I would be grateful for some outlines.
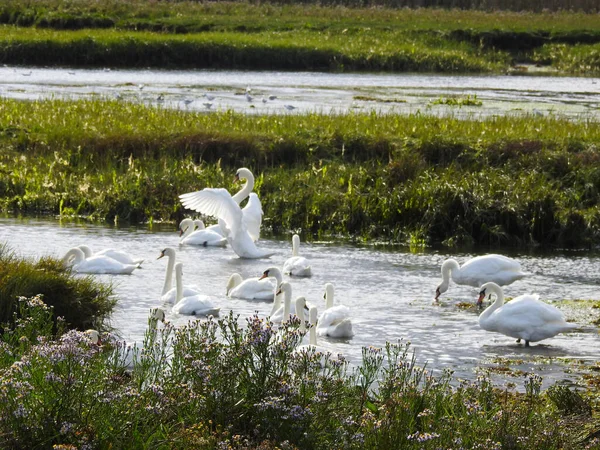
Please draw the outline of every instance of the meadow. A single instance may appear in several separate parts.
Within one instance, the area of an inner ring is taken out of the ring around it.
[[[50,0],[32,3],[19,0],[10,0],[0,7],[0,57],[5,64],[117,67],[216,68],[341,71],[440,72],[507,72],[519,64],[537,64],[564,72],[589,75],[598,73],[597,47],[600,40],[600,27],[597,15],[578,12],[494,12],[452,9],[402,9],[386,7],[355,8],[340,6],[257,4],[241,2],[198,3],[192,2],[145,2],[139,1],[61,2]]]
[[[248,166],[258,176],[255,188],[262,200],[266,227],[275,234],[295,229],[312,236],[336,236],[389,242],[458,245],[473,244],[538,245],[586,247],[597,241],[600,228],[598,193],[600,186],[597,143],[600,138],[600,126],[594,122],[576,122],[558,117],[498,117],[479,120],[376,114],[249,116],[228,111],[208,114],[178,111],[117,101],[88,100],[82,101],[46,100],[28,103],[5,99],[0,101],[0,143],[5,150],[0,157],[0,205],[4,212],[87,217],[92,220],[138,223],[181,220],[185,214],[177,195],[213,185],[233,189],[232,177],[238,167]]]

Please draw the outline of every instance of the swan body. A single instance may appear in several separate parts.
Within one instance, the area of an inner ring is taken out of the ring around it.
[[[125,252],[113,249],[106,249],[99,251],[94,254],[88,245],[80,245],[79,248],[84,252],[86,260],[87,259],[93,256],[106,256],[122,263],[123,264],[140,266],[144,259],[135,259]]]
[[[183,282],[182,278],[183,268],[183,263],[176,263],[175,266],[177,295],[175,304],[172,309],[172,313],[183,315],[194,315],[199,316],[218,315],[220,308],[215,305],[211,298],[198,292],[190,296],[184,296]]]
[[[96,274],[130,274],[139,266],[131,264],[124,264],[107,256],[92,256],[88,258],[85,257],[85,253],[80,248],[76,247],[69,250],[62,259],[63,263],[72,266],[73,270],[79,273]]]
[[[192,245],[208,247],[209,246],[218,246],[223,247],[226,245],[227,241],[222,235],[214,231],[205,228],[204,222],[198,219],[194,221],[189,218],[187,218],[182,220],[179,226],[180,232],[181,232],[180,245]],[[198,229],[194,231],[194,226],[197,225]]]
[[[305,319],[305,310],[298,311],[296,308],[296,303],[292,303],[291,296],[292,298],[292,285],[286,282],[282,282],[276,295],[277,296],[283,294],[284,296],[284,304],[272,312],[270,319],[273,323],[280,323],[287,322],[291,315],[297,315],[303,323]]]
[[[205,214],[214,216],[218,218],[221,228],[224,229],[227,240],[231,247],[240,258],[247,258],[252,259],[263,258],[272,256],[273,252],[258,249],[249,233],[248,233],[242,210],[226,189],[220,188],[206,188],[200,191],[180,195],[180,199],[185,207]]]
[[[229,279],[226,288],[226,296],[233,298],[239,298],[253,300],[269,300],[273,299],[275,287],[277,285],[268,279],[249,278],[244,281],[239,273],[233,273]]]
[[[530,274],[521,271],[520,262],[502,255],[492,254],[488,254],[470,259],[461,267],[455,259],[449,259],[443,262],[441,269],[442,277],[442,282],[436,290],[435,300],[448,289],[450,277],[458,284],[478,287],[485,283],[490,281],[502,286],[510,284]]]
[[[175,303],[177,296],[177,287],[172,287],[172,276],[174,272],[174,268],[176,263],[176,251],[172,248],[165,248],[161,253],[157,259],[160,259],[167,256],[168,260],[164,283],[161,297],[161,301],[167,303]],[[196,295],[200,293],[199,287],[193,285],[191,286],[183,286],[183,290],[182,294],[184,297]]]
[[[350,311],[348,307],[344,305],[333,306],[334,288],[333,284],[327,282],[325,289],[326,308],[319,318],[316,329],[318,336],[327,336],[335,338],[350,338],[354,336],[350,315]]]
[[[503,334],[517,339],[518,343],[522,338],[528,347],[530,342],[535,342],[552,337],[562,332],[570,331],[578,327],[578,325],[567,322],[562,312],[555,307],[539,300],[539,296],[535,294],[524,294],[505,304],[502,287],[493,282],[487,282],[482,287],[477,303],[480,307],[486,295],[494,294],[496,299],[479,317],[479,324],[482,329]]]
[[[310,277],[312,274],[310,265],[308,261],[305,257],[299,256],[300,239],[298,235],[294,233],[292,240],[292,257],[288,258],[285,262],[283,268],[283,272],[291,276],[302,277]]]

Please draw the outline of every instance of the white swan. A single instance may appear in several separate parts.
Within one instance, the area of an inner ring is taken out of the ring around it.
[[[243,280],[242,276],[238,273],[233,273],[229,279],[226,288],[226,296],[233,298],[238,298],[252,300],[269,300],[273,299],[274,291],[277,285],[268,279],[259,279],[258,277],[250,278]]]
[[[168,260],[163,287],[161,298],[161,302],[171,303],[175,303],[177,296],[177,288],[172,286],[172,278],[176,261],[176,252],[174,248],[165,248],[160,254],[157,260],[167,256]],[[183,297],[197,295],[200,291],[197,286],[183,286]]]
[[[242,210],[226,189],[220,188],[206,188],[200,191],[180,195],[181,202],[185,207],[201,213],[214,216],[219,219],[219,224],[224,231],[228,242],[232,248],[239,257],[253,259],[269,257],[273,255],[273,252],[258,249],[248,231]]]
[[[189,218],[184,218],[179,225],[180,233],[180,245],[213,246],[219,246],[223,247],[226,245],[227,241],[222,235],[214,231],[206,229],[203,221],[199,219],[193,220]],[[195,224],[199,228],[194,231]]]
[[[241,190],[236,193],[233,198],[238,205],[247,197],[248,197],[247,205],[242,209],[244,220],[248,232],[254,241],[257,241],[260,237],[260,228],[261,228],[263,212],[261,203],[256,193],[252,192],[255,182],[254,176],[250,170],[246,168],[241,168],[237,170],[234,181],[247,180]]]
[[[177,295],[175,304],[172,309],[172,312],[176,314],[185,315],[206,316],[211,315],[215,316],[219,314],[220,308],[216,306],[210,297],[206,295],[197,292],[195,295],[189,296],[184,296],[183,282],[182,278],[183,270],[183,263],[176,263],[175,266]]]
[[[552,337],[562,332],[570,331],[578,327],[578,325],[567,322],[562,312],[555,307],[539,300],[539,296],[535,294],[524,294],[505,304],[502,287],[493,282],[489,282],[482,285],[477,305],[481,307],[484,298],[488,295],[495,295],[496,299],[479,317],[479,324],[482,329],[503,334],[517,339],[518,343],[522,338],[525,342],[525,346],[529,346],[529,342],[535,342]]]
[[[107,256],[92,256],[86,259],[84,252],[80,248],[76,247],[69,250],[62,259],[64,264],[72,266],[73,270],[79,273],[96,274],[130,274],[139,266],[128,264],[124,264]]]
[[[275,305],[270,317],[270,320],[274,323],[280,323],[287,322],[291,315],[297,315],[303,322],[306,318],[305,308],[299,311],[296,308],[296,303],[292,303],[292,287],[290,283],[282,282],[279,287],[278,291],[276,292],[276,296],[283,294],[284,298],[284,305],[279,307],[275,311]]]
[[[122,263],[123,264],[135,265],[140,266],[144,260],[142,259],[135,259],[125,252],[109,248],[93,253],[90,247],[86,245],[81,245],[77,247],[79,247],[84,253],[86,259],[87,259],[93,256],[106,256]]]
[[[295,233],[292,238],[292,257],[288,258],[285,262],[283,268],[283,272],[291,276],[302,277],[310,277],[312,274],[310,265],[308,261],[305,257],[299,256],[300,237]]]
[[[350,315],[350,311],[348,307],[344,305],[333,306],[334,290],[334,285],[328,282],[325,286],[326,309],[319,318],[316,331],[319,336],[327,336],[335,338],[350,338],[354,336]]]
[[[436,301],[440,295],[448,290],[450,275],[456,284],[469,285],[474,287],[478,287],[487,282],[491,281],[501,285],[507,285],[530,274],[521,271],[520,262],[502,255],[492,254],[488,254],[470,259],[461,267],[456,260],[452,259],[445,260],[441,267],[442,283],[437,287],[435,297]]]

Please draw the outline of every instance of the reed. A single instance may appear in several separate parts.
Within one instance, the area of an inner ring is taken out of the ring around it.
[[[403,116],[376,114],[249,116],[228,111],[208,114],[190,113],[115,101],[46,101],[27,103],[2,99],[0,103],[0,144],[5,150],[0,157],[0,202],[4,211],[77,215],[108,221],[179,221],[185,213],[178,201],[178,194],[213,186],[235,189],[230,180],[237,167],[248,166],[259,176],[256,187],[265,211],[264,225],[276,233],[299,229],[313,235],[330,235],[408,243],[417,236],[426,242],[489,244],[587,246],[598,240],[600,229],[598,152],[595,144],[600,140],[600,127],[597,122],[573,121],[558,117],[499,117],[481,120],[463,120],[422,115]]]

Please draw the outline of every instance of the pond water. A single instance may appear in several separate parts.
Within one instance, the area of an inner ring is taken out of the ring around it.
[[[459,308],[461,302],[475,303],[478,289],[452,284],[439,303],[433,301],[435,288],[440,283],[440,265],[447,257],[454,257],[461,263],[473,255],[468,253],[450,253],[446,250],[411,253],[405,249],[374,246],[359,246],[337,242],[302,242],[301,253],[312,261],[313,277],[306,279],[291,279],[294,299],[300,294],[319,307],[324,307],[323,293],[325,282],[332,282],[336,289],[336,300],[350,307],[356,336],[349,340],[320,339],[319,344],[336,353],[342,353],[353,363],[359,363],[362,346],[384,346],[386,342],[410,342],[420,364],[425,364],[439,374],[442,368],[452,369],[461,378],[472,379],[478,367],[497,365],[499,360],[512,362],[512,369],[536,372],[544,377],[545,387],[557,380],[577,381],[584,369],[573,371],[564,364],[564,360],[578,360],[588,365],[600,360],[599,349],[600,338],[596,329],[559,335],[526,348],[505,336],[480,330],[477,320],[478,310]],[[161,305],[160,296],[167,263],[166,258],[156,260],[164,247],[177,248],[177,260],[184,263],[184,283],[198,285],[220,305],[222,316],[231,310],[242,319],[256,312],[262,317],[269,314],[272,305],[268,302],[227,299],[225,288],[230,273],[239,272],[245,277],[260,275],[270,265],[281,266],[291,254],[291,240],[260,239],[260,246],[276,254],[267,260],[244,260],[237,258],[230,248],[199,248],[178,245],[179,238],[174,225],[146,228],[120,228],[54,220],[2,218],[0,222],[0,242],[5,242],[20,255],[30,257],[49,255],[61,257],[69,248],[86,243],[95,251],[106,248],[119,248],[146,262],[130,276],[97,275],[100,280],[114,283],[119,301],[111,323],[128,342],[140,341],[146,328],[148,312],[152,307],[165,306],[168,320],[180,325],[195,318],[170,314],[170,305]],[[523,269],[532,275],[505,288],[506,296],[513,297],[528,292],[538,292],[543,300],[554,302],[573,299],[599,299],[600,255],[596,252],[558,252],[542,255],[512,252],[507,254],[521,261]],[[586,311],[576,317],[576,311],[566,309],[567,319],[590,318]],[[522,386],[522,379],[493,375],[498,382],[513,381]]]
[[[191,70],[184,71],[17,67],[0,67],[0,95],[10,98],[28,99],[53,98],[108,98],[192,111],[205,111],[232,110],[249,113],[272,114],[291,114],[311,112],[337,113],[374,111],[400,113],[419,113],[465,117],[532,114],[539,115],[553,114],[580,119],[600,119],[600,78],[591,78],[509,75],[369,74],[363,73],[269,72]],[[436,100],[455,96],[463,98],[467,96],[476,97],[482,106],[453,106],[434,104]],[[203,94],[215,96],[210,102]],[[245,96],[247,89],[251,100]],[[285,109],[285,104],[295,109]]]

